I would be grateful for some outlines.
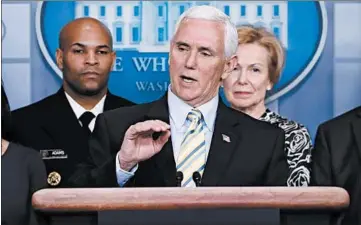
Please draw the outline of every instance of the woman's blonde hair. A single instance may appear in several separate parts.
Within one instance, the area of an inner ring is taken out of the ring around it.
[[[262,27],[256,27],[249,25],[245,25],[237,28],[238,38],[238,45],[247,44],[258,44],[266,49],[268,53],[268,58],[269,78],[272,83],[275,84],[278,82],[281,73],[284,66],[285,56],[285,52],[283,47],[280,41],[270,32],[266,28]]]

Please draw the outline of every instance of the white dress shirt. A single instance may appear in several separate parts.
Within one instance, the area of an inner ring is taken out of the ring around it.
[[[169,85],[167,100],[168,102],[171,132],[171,137],[175,162],[177,162],[178,157],[180,152],[181,143],[183,139],[185,133],[187,129],[190,124],[190,122],[186,120],[188,114],[193,108],[178,97],[172,92]],[[204,121],[206,125],[205,131],[206,151],[206,157],[207,159],[210,147],[213,133],[217,110],[219,101],[219,96],[217,95],[206,103],[198,107],[197,109],[200,110],[204,118]],[[138,165],[129,172],[125,171],[120,168],[120,165],[117,154],[116,161],[116,171],[118,184],[122,186],[133,176],[138,167]],[[195,186],[194,181],[192,186]]]
[[[79,122],[82,127],[82,124],[80,120],[79,119],[82,114],[87,111],[89,111],[93,113],[95,117],[91,120],[88,127],[89,127],[90,131],[93,131],[95,124],[96,117],[101,113],[103,112],[106,95],[90,110],[87,110],[85,109],[80,105],[69,95],[65,92],[65,95],[69,103]]]

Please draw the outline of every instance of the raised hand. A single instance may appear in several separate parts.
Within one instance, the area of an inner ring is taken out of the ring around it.
[[[158,120],[147,120],[149,121],[140,122],[133,125],[129,127],[125,134],[118,156],[119,162],[120,160],[120,165],[123,170],[128,171],[132,168],[138,163],[145,160],[149,159],[160,151],[169,138],[171,133],[170,130],[170,126],[166,123],[162,121]],[[161,133],[157,139],[153,140],[153,133]]]

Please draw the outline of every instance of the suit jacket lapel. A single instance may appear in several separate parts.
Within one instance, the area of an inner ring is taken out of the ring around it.
[[[163,175],[166,186],[176,186],[176,167],[173,150],[171,138],[164,146],[160,152],[155,156],[154,156],[157,168]],[[167,99],[167,93],[162,98],[154,103],[151,107],[147,115],[146,116],[146,120],[152,120],[156,119],[161,120],[169,124],[169,113]]]
[[[202,186],[216,186],[220,178],[224,172],[227,168],[232,157],[232,155],[237,146],[239,142],[239,135],[235,128],[239,122],[237,117],[236,119],[229,109],[223,103],[220,98],[215,125],[211,145],[202,180]]]
[[[356,146],[359,152],[360,159],[361,161],[361,108],[355,113],[357,113],[357,118],[353,121],[352,125],[353,129],[353,132],[355,140],[357,146]]]

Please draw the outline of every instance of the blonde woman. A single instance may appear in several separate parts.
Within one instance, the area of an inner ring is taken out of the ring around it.
[[[310,165],[312,144],[309,133],[303,125],[285,118],[266,108],[265,102],[266,92],[270,90],[278,81],[285,61],[284,50],[281,44],[275,36],[264,28],[258,28],[250,26],[243,26],[238,29],[238,47],[237,51],[238,63],[236,67],[223,82],[225,96],[230,103],[232,108],[247,114],[255,118],[275,125],[281,128],[285,131],[285,153],[290,171],[287,183],[288,186],[308,186],[310,182]]]

